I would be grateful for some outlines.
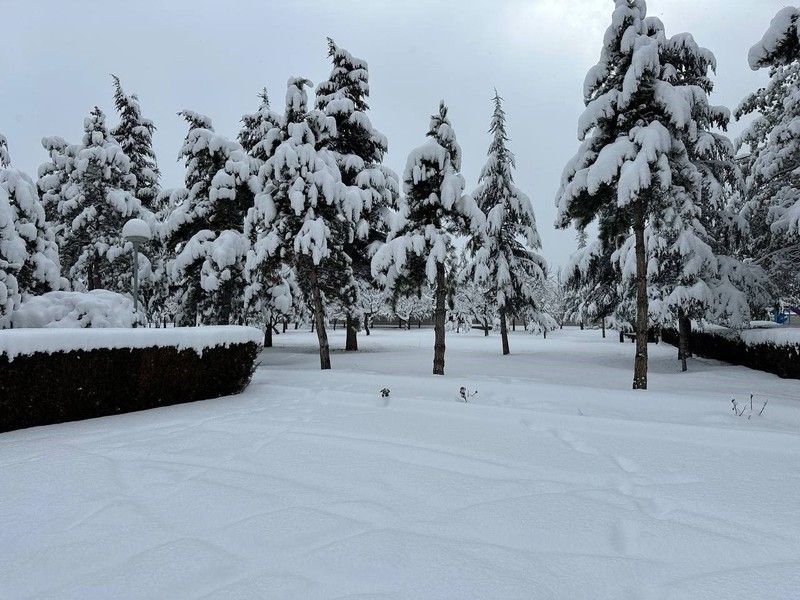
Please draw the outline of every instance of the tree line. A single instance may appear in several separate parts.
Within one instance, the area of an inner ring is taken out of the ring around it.
[[[500,314],[503,352],[508,353],[507,315],[530,321],[543,318],[537,282],[543,281],[548,267],[537,251],[541,246],[530,199],[514,185],[502,100],[496,92],[490,129],[493,139],[477,191],[467,194],[461,170],[461,150],[443,101],[431,118],[424,144],[410,153],[402,179],[382,163],[389,142],[368,119],[369,84],[367,63],[328,40],[331,75],[313,90],[305,77],[289,78],[283,113],[273,111],[266,89],[256,112],[244,115],[235,141],[216,132],[210,118],[189,110],[180,111],[188,130],[179,154],[185,165],[184,186],[163,190],[152,142],[155,125],[143,115],[137,95],[125,93],[117,76],[112,78],[119,123],[110,128],[98,107],[84,120],[84,139],[75,145],[53,136],[42,141],[50,160],[40,167],[37,182],[11,168],[3,139],[3,173],[16,173],[26,190],[6,186],[7,238],[23,239],[33,219],[39,253],[24,249],[3,256],[3,275],[8,281],[0,326],[10,324],[9,316],[24,297],[60,288],[81,291],[104,289],[130,295],[130,246],[120,233],[129,218],[145,219],[156,236],[140,253],[141,299],[146,318],[156,323],[168,319],[180,326],[256,323],[264,328],[268,346],[276,323],[308,311],[318,338],[321,369],[331,368],[326,322],[335,311],[345,318],[347,350],[358,350],[357,332],[365,319],[365,307],[381,294],[392,307],[431,297],[436,332],[434,374],[444,374],[446,312],[464,304],[475,295]],[[33,217],[18,209],[26,199],[36,207]],[[34,285],[25,274],[39,265]],[[466,239],[466,249],[457,250],[455,239]]]

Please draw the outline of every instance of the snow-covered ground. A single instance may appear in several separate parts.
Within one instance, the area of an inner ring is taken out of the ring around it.
[[[334,352],[332,371],[320,372],[313,333],[293,332],[275,337],[277,347],[264,352],[253,382],[244,395],[88,421],[0,434],[0,598],[151,599],[477,598],[744,599],[800,598],[800,402],[797,381],[704,360],[690,360],[690,373],[680,374],[674,347],[651,345],[650,391],[631,392],[633,344],[601,339],[599,331],[557,330],[546,340],[519,332],[511,336],[512,356],[501,357],[499,337],[448,333],[446,376],[431,376],[432,330],[380,330],[360,339],[361,353]],[[754,392],[756,413],[768,398],[763,416],[736,417],[731,410],[732,397],[747,408]],[[467,404],[457,401],[460,386],[479,391]],[[342,332],[330,332],[334,349],[343,347]],[[383,386],[392,390],[388,400],[379,396]]]

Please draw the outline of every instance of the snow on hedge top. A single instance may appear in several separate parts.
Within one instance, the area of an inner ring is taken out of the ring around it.
[[[82,350],[86,351],[105,348],[124,349],[159,347],[176,347],[180,350],[191,349],[201,356],[205,349],[234,344],[255,343],[260,346],[264,337],[258,328],[238,326],[204,326],[206,327],[152,328],[132,329],[128,328],[70,329],[14,329],[0,331],[0,355],[7,355],[10,361],[19,356],[40,353],[69,352],[75,350]]]
[[[751,321],[751,329],[737,331],[726,327],[712,324],[704,324],[701,330],[729,338],[739,337],[746,345],[751,346],[763,344],[800,347],[800,329],[765,321]]]

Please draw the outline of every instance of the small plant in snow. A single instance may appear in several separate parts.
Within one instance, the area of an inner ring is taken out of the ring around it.
[[[380,391],[381,397],[386,398],[388,398],[390,394],[390,390],[386,387],[381,390]]]
[[[459,392],[460,397],[465,401],[463,402],[468,402],[468,398],[478,394],[477,390],[473,392],[470,392],[466,387],[462,386],[461,385]]]
[[[734,397],[732,400],[732,409],[738,418],[739,417],[743,416],[748,409],[748,405],[746,404],[740,409],[737,401]],[[750,394],[749,408],[748,419],[752,417],[754,413],[754,409],[753,404],[754,395]],[[766,406],[768,402],[768,398],[763,404],[757,415],[760,416],[762,415]]]

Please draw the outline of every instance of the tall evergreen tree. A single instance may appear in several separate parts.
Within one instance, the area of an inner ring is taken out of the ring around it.
[[[480,234],[471,238],[468,248],[474,256],[476,282],[486,282],[490,293],[495,297],[499,313],[503,355],[509,354],[507,317],[531,311],[539,311],[543,300],[536,291],[543,289],[536,284],[543,282],[546,276],[547,266],[545,260],[535,251],[542,247],[531,201],[514,183],[513,174],[515,163],[514,154],[507,148],[508,138],[502,100],[495,90],[493,115],[489,131],[493,137],[489,148],[487,161],[481,172],[478,188],[472,194],[480,210],[486,214],[486,223]]]
[[[572,222],[581,229],[597,218],[603,243],[608,249],[632,232],[631,255],[618,251],[623,277],[631,277],[635,283],[636,303],[636,351],[633,386],[637,390],[647,388],[647,338],[649,319],[647,243],[646,232],[648,226],[673,227],[679,236],[686,232],[700,200],[702,180],[689,154],[687,143],[698,130],[697,114],[709,113],[707,94],[711,85],[706,74],[715,64],[713,53],[696,45],[687,33],[667,39],[661,20],[647,17],[645,0],[616,0],[612,23],[606,32],[599,62],[586,74],[584,100],[587,107],[579,122],[579,133],[583,142],[577,154],[565,167],[557,200],[559,210],[557,225],[564,228]],[[694,82],[686,83],[679,75],[688,69],[694,70]],[[691,254],[698,250],[698,245],[689,245],[687,249]]]
[[[160,209],[156,204],[160,189],[160,173],[152,143],[152,136],[156,129],[152,121],[143,116],[136,94],[126,95],[118,77],[112,74],[114,89],[114,98],[115,106],[120,118],[119,124],[110,132],[130,161],[130,173],[135,179],[132,187],[129,191],[141,202],[143,208],[154,213]]]
[[[0,167],[0,193],[6,196],[18,235],[25,245],[25,258],[16,276],[21,296],[38,295],[66,287],[66,280],[62,280],[60,273],[60,261],[53,231],[46,222],[44,210],[38,197],[36,186],[27,174],[7,166],[4,168]],[[3,139],[0,135],[0,147]]]
[[[141,203],[129,192],[134,178],[130,173],[130,161],[107,129],[103,112],[96,106],[90,116],[85,119],[83,141],[76,149],[67,180],[58,195],[56,211],[60,227],[59,241],[62,266],[74,289],[81,290],[106,289],[126,293],[130,291],[130,266],[125,257],[126,244],[121,235],[123,225],[129,218],[141,216]]]
[[[249,184],[254,174],[253,163],[238,143],[215,133],[209,118],[190,111],[180,112],[190,127],[180,154],[186,162],[186,192],[169,216],[165,228],[165,236],[176,255],[167,267],[173,282],[181,291],[178,321],[181,325],[242,323],[244,318],[244,268],[249,242],[243,232],[245,214],[252,205],[254,196]]]
[[[752,70],[768,69],[769,81],[767,85],[746,97],[736,111],[737,119],[749,114],[758,114],[739,138],[739,144],[749,147],[749,153],[742,161],[747,178],[744,214],[748,222],[748,248],[751,257],[766,268],[783,294],[793,296],[800,295],[800,278],[797,274],[796,264],[800,258],[800,129],[800,46],[798,30],[800,10],[790,6],[778,11],[761,40],[750,49],[748,58]]]
[[[470,236],[478,233],[485,222],[485,217],[472,197],[464,193],[465,182],[461,174],[461,150],[452,127],[447,117],[447,109],[442,101],[437,114],[432,115],[427,136],[429,141],[409,154],[404,174],[405,201],[396,228],[390,232],[387,242],[375,254],[372,261],[373,274],[398,295],[421,294],[424,287],[430,282],[435,287],[435,334],[433,374],[444,375],[445,355],[445,324],[448,295],[452,297],[454,278],[448,276],[448,263],[452,256],[452,237],[459,235]]]
[[[246,286],[244,299],[248,317],[248,321],[263,325],[265,334],[264,345],[271,348],[274,327],[280,319],[289,316],[297,287],[295,272],[278,256],[271,256],[264,245],[256,243],[267,234],[268,226],[255,204],[248,209],[245,219],[244,232],[250,244],[245,265]],[[261,103],[256,113],[244,115],[238,140],[253,161],[256,172],[274,155],[277,148],[285,139],[286,133],[282,127],[282,117],[271,110],[268,94],[264,87],[259,95]]]
[[[336,131],[326,143],[326,147],[334,153],[343,185],[360,190],[363,198],[363,208],[359,221],[354,223],[354,231],[344,249],[350,258],[356,279],[361,282],[372,282],[370,270],[371,246],[386,237],[388,208],[395,205],[399,190],[397,174],[381,164],[388,147],[387,138],[374,128],[367,116],[369,91],[368,66],[364,60],[355,57],[328,38],[328,53],[334,65],[329,78],[317,86],[315,107],[336,120]],[[342,305],[346,315],[346,351],[357,350],[357,330],[359,321],[363,316],[357,300],[350,304]]]
[[[301,78],[291,78],[288,82],[285,113],[281,121],[282,142],[261,168],[256,186],[258,190],[253,218],[261,221],[263,229],[257,236],[253,248],[256,259],[250,264],[264,273],[274,273],[280,262],[284,262],[296,271],[298,283],[313,310],[319,345],[321,369],[331,368],[329,347],[325,325],[325,307],[327,302],[352,303],[356,297],[356,286],[350,260],[344,248],[361,213],[361,194],[349,194],[342,182],[334,154],[326,148],[326,142],[333,133],[333,121],[317,110],[309,110],[306,88],[310,82]]]
[[[17,278],[17,274],[24,263],[25,251],[24,241],[20,238],[15,226],[14,217],[8,195],[0,185],[0,330],[9,326],[11,314],[19,305],[21,297]],[[0,134],[0,167],[4,172],[10,161],[6,138]]]

